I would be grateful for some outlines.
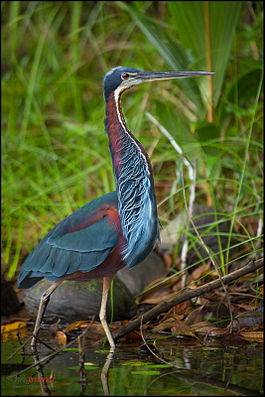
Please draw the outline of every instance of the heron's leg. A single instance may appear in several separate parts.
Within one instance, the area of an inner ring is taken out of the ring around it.
[[[112,349],[109,350],[114,351],[115,348],[115,344],[109,328],[108,324],[106,320],[106,309],[108,294],[110,287],[112,281],[114,276],[103,277],[103,285],[102,298],[100,311],[99,315],[100,321],[104,330],[108,340],[111,348]]]
[[[49,301],[51,295],[55,290],[62,282],[64,280],[59,280],[57,281],[56,281],[45,291],[41,297],[38,311],[37,316],[35,323],[32,340],[31,343],[31,348],[35,351],[36,351],[36,347],[37,339],[41,324],[45,311]]]

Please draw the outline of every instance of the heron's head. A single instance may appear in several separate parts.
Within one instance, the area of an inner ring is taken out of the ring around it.
[[[111,92],[115,92],[116,90],[120,93],[129,88],[135,85],[138,85],[145,82],[152,81],[165,80],[182,78],[191,77],[213,75],[213,72],[195,71],[161,71],[157,72],[147,71],[142,71],[137,69],[119,66],[111,70],[105,75],[104,80],[104,97],[106,101]]]

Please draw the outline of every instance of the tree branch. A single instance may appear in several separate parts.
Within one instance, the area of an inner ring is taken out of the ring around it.
[[[117,331],[112,334],[115,341],[116,340],[122,337],[135,329],[140,327],[141,321],[145,323],[155,318],[160,314],[166,312],[173,307],[178,304],[191,299],[202,295],[213,290],[218,288],[222,286],[222,282],[226,285],[235,280],[246,274],[254,272],[263,266],[264,259],[262,258],[255,261],[253,260],[242,268],[231,273],[219,279],[213,281],[201,286],[194,289],[187,289],[186,291],[169,301],[165,301],[155,306],[150,310],[145,313],[136,319],[130,322],[125,326],[120,327]]]

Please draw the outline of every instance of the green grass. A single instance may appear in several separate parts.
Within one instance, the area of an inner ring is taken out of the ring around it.
[[[2,245],[2,269],[9,278],[13,278],[18,266],[37,243],[56,223],[87,202],[103,194],[115,189],[107,136],[104,130],[104,104],[102,92],[102,78],[109,69],[118,65],[137,67],[146,70],[166,70],[174,68],[207,69],[206,53],[199,60],[195,42],[188,48],[184,21],[180,27],[176,12],[177,2],[133,2],[132,6],[124,2],[14,2],[2,2]],[[191,161],[197,156],[196,202],[212,204],[215,212],[221,211],[224,220],[230,218],[234,227],[230,237],[234,234],[249,245],[249,253],[260,250],[260,237],[256,238],[258,225],[263,214],[263,162],[262,69],[263,55],[261,51],[263,15],[260,2],[243,2],[240,9],[233,9],[238,18],[233,27],[235,35],[228,47],[218,41],[218,35],[227,27],[218,25],[214,39],[215,46],[220,45],[212,55],[216,68],[220,67],[218,59],[222,59],[222,72],[217,73],[214,100],[214,123],[207,122],[209,103],[205,98],[209,93],[206,79],[144,85],[124,95],[123,106],[128,125],[151,155],[160,215],[164,226],[184,208],[182,183],[179,172],[182,160],[167,140],[145,115],[146,110],[152,113],[174,137]],[[222,265],[224,270],[228,260],[226,252],[222,256]],[[185,170],[185,183],[188,194],[189,180]]]

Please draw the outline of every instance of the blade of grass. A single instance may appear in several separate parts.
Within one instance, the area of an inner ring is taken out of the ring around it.
[[[28,84],[27,96],[25,105],[24,116],[22,122],[20,137],[21,143],[24,143],[25,137],[27,131],[31,110],[33,99],[34,93],[38,78],[38,74],[45,41],[51,24],[58,10],[58,7],[54,7],[51,12],[47,21],[47,23],[41,34],[36,50],[31,70],[30,77]]]
[[[243,185],[244,180],[246,173],[247,165],[248,161],[249,151],[250,142],[253,130],[254,121],[259,99],[260,97],[263,80],[263,72],[260,80],[258,89],[255,100],[255,111],[250,124],[249,128],[249,132],[247,137],[247,141],[245,149],[244,159],[243,166],[240,177],[239,185],[236,198],[234,205],[232,218],[231,221],[230,231],[232,234],[233,226],[234,228],[235,219],[236,215],[235,215],[239,202]],[[230,234],[228,241],[228,247],[230,247],[231,238]],[[226,257],[226,261],[228,261],[228,259],[229,251],[227,251]]]

